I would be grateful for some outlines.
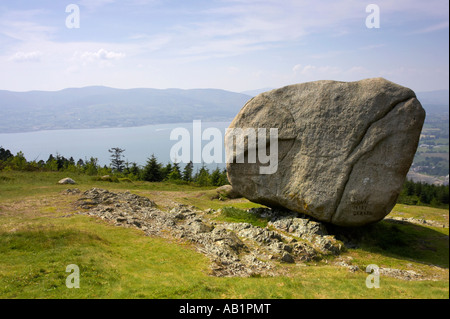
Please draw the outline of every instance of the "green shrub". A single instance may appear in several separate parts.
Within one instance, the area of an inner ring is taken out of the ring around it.
[[[101,181],[110,182],[119,183],[119,179],[115,176],[106,175],[104,176],[98,176],[93,178],[94,181]]]
[[[132,183],[132,180],[129,178],[119,178],[118,181],[121,182]]]
[[[262,227],[266,227],[269,220],[256,215],[249,212],[245,210],[232,207],[223,207],[221,213],[218,219],[225,221],[238,223],[241,222],[245,223],[249,223],[255,226]]]

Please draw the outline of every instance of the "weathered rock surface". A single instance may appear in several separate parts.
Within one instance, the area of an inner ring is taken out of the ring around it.
[[[186,240],[194,244],[197,250],[209,257],[212,263],[211,268],[211,273],[216,276],[242,276],[246,277],[254,275],[272,276],[279,274],[275,262],[292,263],[318,260],[327,255],[338,255],[344,247],[342,243],[338,241],[332,236],[326,235],[326,230],[320,223],[307,219],[303,220],[296,212],[285,212],[282,216],[270,209],[265,208],[251,209],[251,213],[273,218],[267,228],[257,227],[247,223],[231,223],[215,221],[207,217],[212,212],[203,212],[191,206],[179,205],[168,211],[163,211],[157,208],[155,203],[149,199],[128,192],[120,193],[115,193],[102,189],[94,188],[83,193],[76,203],[79,208],[87,209],[87,215],[99,217],[118,226],[139,228],[148,235]]]
[[[228,179],[238,193],[252,201],[272,207],[283,207],[290,210],[307,214],[319,220],[342,226],[358,226],[379,221],[389,213],[395,204],[415,154],[425,116],[425,112],[412,90],[380,78],[351,82],[319,81],[293,85],[260,94],[248,102],[231,123],[230,128],[278,129],[278,170],[272,174],[260,174],[260,168],[268,165],[260,162],[248,163],[249,146],[247,141],[243,148],[245,163],[236,163],[239,152],[234,149],[232,130],[228,130],[225,137],[226,154],[235,160],[231,163],[227,163]],[[270,154],[269,141],[265,151]]]

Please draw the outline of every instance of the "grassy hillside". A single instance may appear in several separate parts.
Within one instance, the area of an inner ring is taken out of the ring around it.
[[[62,191],[70,187],[55,184],[58,180],[66,176],[61,173],[36,173],[0,172],[0,298],[449,298],[448,262],[449,258],[448,229],[406,223],[396,224],[385,221],[361,231],[367,232],[358,248],[350,248],[338,257],[331,257],[326,260],[291,265],[279,264],[280,269],[285,275],[274,277],[244,278],[217,278],[209,275],[209,260],[185,242],[145,236],[143,232],[130,228],[117,227],[95,218],[77,214],[78,209],[73,205],[78,195],[63,195]],[[131,182],[114,183],[95,181],[86,175],[72,176],[79,183],[75,186],[82,191],[95,187],[119,191],[127,190],[150,198],[156,202],[161,210],[170,207],[176,203],[194,205],[201,209],[226,207],[247,208],[258,206],[243,199],[225,201],[211,200],[215,189],[165,183]],[[422,273],[426,280],[403,280],[381,275],[379,289],[368,289],[365,284],[367,274],[364,269],[368,264]],[[448,211],[434,208],[397,205],[389,217],[411,217],[437,221],[448,225]],[[80,289],[68,289],[65,284],[67,276],[66,267],[74,263],[80,267]],[[243,213],[219,216],[244,222],[247,217]],[[335,264],[344,261],[348,264],[359,266],[359,270],[354,272]]]

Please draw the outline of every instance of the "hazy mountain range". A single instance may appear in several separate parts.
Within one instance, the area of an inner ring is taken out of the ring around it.
[[[79,88],[73,88],[56,91],[40,91],[16,92],[0,90],[0,133],[33,131],[55,129],[72,129],[114,127],[129,127],[153,124],[190,122],[196,119],[207,121],[231,121],[247,101],[259,93],[270,90],[270,88],[248,91],[239,93],[216,89],[193,89],[189,90],[175,89],[151,89],[147,88],[131,89],[120,89],[98,86]],[[416,93],[428,113],[435,113],[448,112],[449,90]]]
[[[116,127],[126,127],[165,123],[174,123],[189,122],[195,119],[207,121],[227,121],[233,119],[242,107],[251,97],[244,94],[215,89],[194,89],[190,90],[172,89],[117,89],[105,87],[68,88],[60,91],[38,91],[22,92],[0,91],[0,132],[17,132],[52,129],[70,129]]]

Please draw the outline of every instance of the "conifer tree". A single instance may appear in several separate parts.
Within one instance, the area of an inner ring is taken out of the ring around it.
[[[209,171],[205,166],[203,163],[202,166],[196,176],[195,182],[200,186],[209,186],[211,182],[210,180],[210,176]]]
[[[153,154],[148,160],[143,172],[143,179],[146,181],[153,182],[157,182],[162,181],[162,178],[161,165]]]
[[[187,182],[191,182],[193,179],[192,172],[193,174],[193,162],[191,161],[184,167],[182,179]]]
[[[125,161],[122,159],[124,155],[122,154],[125,150],[118,147],[116,147],[108,150],[111,154],[111,168],[112,168],[114,172],[118,172],[121,173],[124,169],[125,168],[124,163]]]
[[[174,163],[172,167],[172,169],[168,176],[168,179],[171,180],[181,180],[181,173],[180,168],[178,163]]]
[[[213,186],[221,186],[220,183],[221,183],[220,178],[221,180],[221,172],[219,168],[217,166],[215,170],[214,169],[210,176],[210,181]]]

